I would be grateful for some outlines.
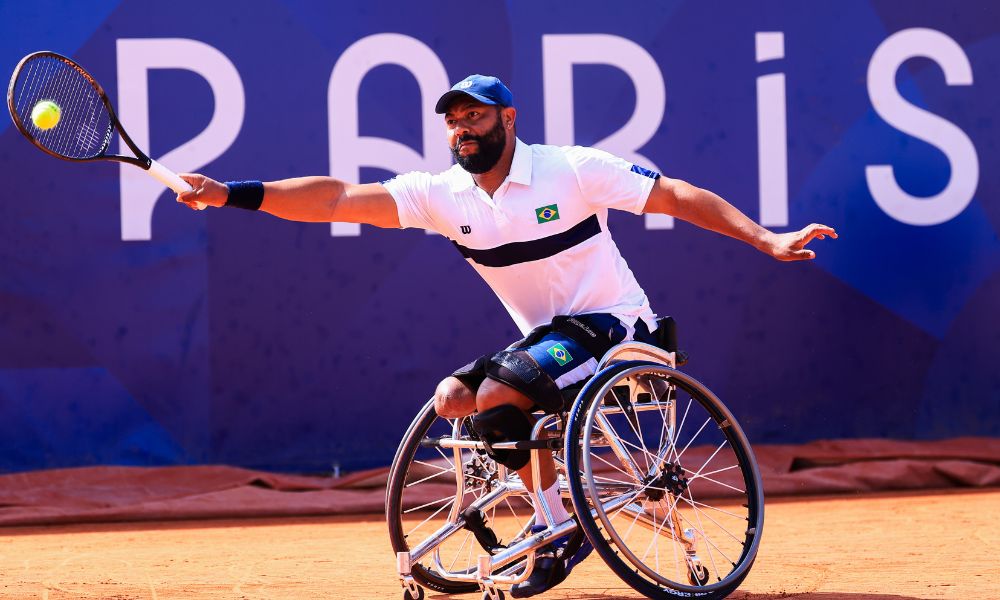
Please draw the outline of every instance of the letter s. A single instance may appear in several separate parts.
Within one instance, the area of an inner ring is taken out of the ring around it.
[[[936,195],[923,198],[911,196],[899,187],[890,165],[866,166],[866,180],[875,202],[891,217],[909,225],[929,226],[946,222],[961,213],[971,201],[978,185],[979,167],[975,148],[970,138],[953,123],[909,103],[899,93],[895,85],[896,71],[907,60],[917,56],[929,58],[941,66],[948,85],[971,85],[973,81],[971,66],[963,50],[953,39],[938,31],[924,28],[902,30],[890,36],[877,48],[870,62],[867,77],[870,98],[875,111],[889,124],[901,131],[935,146],[945,154],[951,166],[951,177],[944,189]]]

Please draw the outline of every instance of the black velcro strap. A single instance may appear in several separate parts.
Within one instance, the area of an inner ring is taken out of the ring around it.
[[[553,331],[552,324],[546,324],[533,328],[526,337],[508,346],[505,350],[513,350],[526,348],[535,345],[544,337]]]
[[[609,332],[599,330],[588,323],[585,316],[564,316],[560,315],[553,318],[552,326],[555,331],[568,337],[583,346],[592,357],[599,361],[604,355],[609,350],[617,343],[609,337]]]
[[[490,361],[486,372],[488,377],[514,388],[532,400],[546,412],[557,413],[563,409],[563,400],[559,389],[552,377],[545,372],[526,350],[500,351]]]

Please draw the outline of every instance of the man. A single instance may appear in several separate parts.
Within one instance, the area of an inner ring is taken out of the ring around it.
[[[805,246],[814,238],[837,237],[833,229],[816,223],[794,233],[776,234],[762,228],[718,196],[677,179],[668,178],[595,149],[528,145],[515,138],[516,111],[510,90],[496,77],[473,75],[458,83],[438,100],[436,112],[444,115],[448,142],[457,164],[441,174],[407,173],[382,183],[353,185],[327,177],[306,177],[273,182],[217,182],[200,175],[183,176],[195,189],[178,195],[179,202],[258,209],[287,220],[364,223],[382,227],[421,227],[447,236],[500,298],[526,338],[508,348],[470,363],[440,383],[434,396],[438,414],[452,419],[473,414],[472,426],[487,443],[528,438],[534,420],[528,414],[537,408],[553,413],[563,408],[560,390],[592,375],[603,352],[623,340],[650,340],[656,317],[607,230],[608,208],[640,213],[663,213],[740,240],[780,260],[803,260],[815,257]],[[545,497],[555,524],[572,518],[563,507],[551,454],[541,460],[540,481],[533,481],[528,451],[494,452],[494,458],[516,471],[535,496],[536,532],[547,523],[538,497]],[[541,549],[532,577],[511,589],[514,597],[534,596],[558,584],[590,548],[585,547],[573,557],[560,557],[554,546]]]

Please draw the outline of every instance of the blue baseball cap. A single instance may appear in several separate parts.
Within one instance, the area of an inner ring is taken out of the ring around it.
[[[475,74],[467,77],[456,84],[438,100],[435,108],[436,114],[444,114],[453,99],[459,96],[467,96],[487,105],[513,106],[513,97],[511,91],[497,78],[493,76],[486,76]]]

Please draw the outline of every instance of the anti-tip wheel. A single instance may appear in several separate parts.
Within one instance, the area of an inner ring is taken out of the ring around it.
[[[707,584],[709,579],[709,573],[707,568],[700,563],[697,562],[690,565],[688,576],[690,584],[696,586],[703,586]]]
[[[403,589],[403,600],[423,600],[425,593],[423,587],[417,587],[417,592],[414,596],[409,589]]]

